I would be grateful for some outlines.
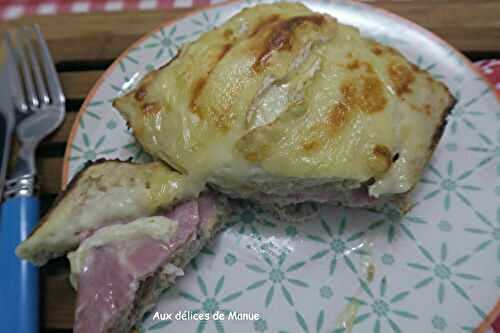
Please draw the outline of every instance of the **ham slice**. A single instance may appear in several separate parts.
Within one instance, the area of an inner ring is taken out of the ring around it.
[[[197,230],[198,225],[200,221],[199,217],[198,200],[192,200],[178,205],[172,210],[165,214],[166,217],[179,223],[178,230],[174,239],[173,242],[185,242],[192,233]]]
[[[165,241],[149,238],[130,241],[118,241],[92,250],[85,260],[85,266],[79,275],[77,305],[74,329],[74,333],[96,333],[112,331],[119,321],[123,320],[122,316],[130,311],[141,281],[152,275],[165,265],[176,249],[195,239],[199,232],[200,226],[215,217],[216,211],[215,202],[211,196],[204,194],[199,199],[181,203],[164,215],[170,219],[178,222],[178,228],[174,237]]]
[[[79,276],[79,287],[77,299],[77,306],[75,317],[74,332],[105,332],[123,308],[129,304],[132,296],[133,276],[127,273],[126,269],[119,260],[112,248],[103,247],[94,249],[90,255],[86,258],[86,266]]]
[[[201,194],[198,200],[198,208],[200,221],[200,225],[204,225],[208,223],[210,222],[208,221],[215,219],[217,211],[215,206],[213,197],[210,194],[204,193],[202,194]]]

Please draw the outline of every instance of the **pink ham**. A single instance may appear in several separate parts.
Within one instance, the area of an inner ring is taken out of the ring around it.
[[[175,237],[166,242],[148,238],[134,241],[118,242],[95,249],[86,259],[86,264],[79,277],[76,315],[74,329],[74,333],[96,333],[105,332],[111,328],[115,322],[121,320],[122,313],[133,303],[139,282],[155,272],[166,263],[174,250],[188,242],[196,238],[200,225],[206,223],[215,216],[216,210],[215,203],[209,195],[202,195],[199,200],[194,200],[179,204],[172,210],[164,214],[169,218],[178,222],[178,229]]]
[[[154,239],[141,239],[143,240],[130,241],[125,244],[118,243],[94,249],[91,254],[87,257],[85,266],[79,277],[79,286],[77,300],[77,307],[74,332],[104,332],[108,329],[115,319],[119,319],[119,315],[132,301],[138,286],[138,282],[158,269],[171,254],[175,248],[174,244],[165,243]]]
[[[203,225],[216,218],[216,206],[215,206],[213,197],[209,194],[208,193],[204,193],[199,197],[198,202],[198,207],[200,222],[201,225]]]
[[[123,307],[127,305],[133,297],[131,287],[134,278],[128,274],[116,255],[112,248],[96,248],[86,259],[87,264],[85,268],[81,273],[79,279],[79,287],[77,299],[77,306],[75,317],[74,332],[105,332],[114,319],[116,319]]]
[[[188,201],[183,203],[166,213],[165,212],[165,216],[171,219],[176,220],[178,219],[178,215],[186,215],[183,217],[190,218],[189,216],[194,217],[194,215],[198,214],[197,207],[197,201]],[[125,220],[123,221],[114,221],[106,223],[94,228],[88,230],[82,231],[79,235],[80,242],[91,236],[98,230],[104,226],[109,226],[119,224],[125,224],[131,222]]]
[[[178,229],[176,234],[175,241],[185,242],[193,231],[196,231],[200,220],[199,218],[198,201],[193,200],[182,203],[178,205],[172,210],[166,213],[165,216],[170,219],[179,222]]]
[[[131,242],[126,242],[118,243],[115,252],[120,256],[123,252],[124,261],[123,265],[124,265],[128,274],[132,275],[134,279],[142,279],[154,272],[157,268],[161,266],[164,261],[169,258],[172,253],[180,244],[179,242],[171,241],[165,243],[159,240],[147,238],[137,241]],[[196,229],[192,229],[192,233],[196,233]]]

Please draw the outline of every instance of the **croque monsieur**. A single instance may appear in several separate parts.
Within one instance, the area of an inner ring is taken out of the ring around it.
[[[71,266],[71,282],[78,291],[75,314],[74,333],[104,333],[129,332],[135,323],[157,303],[162,291],[174,283],[176,277],[183,274],[183,268],[221,227],[227,213],[227,204],[224,198],[209,191],[200,192],[201,188],[194,185],[187,178],[172,171],[160,162],[141,165],[134,165],[126,162],[108,161],[89,166],[74,179],[59,201],[42,220],[38,228],[17,249],[18,256],[40,265],[50,259],[67,253]]]
[[[398,201],[415,186],[443,131],[447,114],[456,102],[445,86],[409,62],[397,50],[361,36],[356,28],[341,24],[331,16],[315,13],[298,3],[278,3],[245,9],[221,26],[202,35],[198,40],[182,47],[176,58],[163,67],[146,75],[134,90],[115,100],[114,105],[126,119],[138,140],[149,153],[181,172],[208,182],[216,189],[231,196],[282,205],[306,201],[332,202],[350,206],[370,206],[387,200]]]
[[[182,47],[176,58],[163,67],[146,75],[134,90],[115,100],[114,105],[126,119],[136,138],[151,155],[161,161],[143,165],[112,161],[95,164],[82,171],[33,233],[17,250],[19,256],[38,264],[67,253],[71,264],[71,279],[78,292],[74,331],[79,333],[127,332],[158,299],[160,291],[172,284],[184,266],[216,232],[225,220],[227,201],[212,190],[206,190],[206,184],[224,194],[269,204],[284,205],[307,201],[335,203],[350,206],[373,206],[387,201],[400,202],[414,188],[444,129],[446,118],[455,101],[445,86],[409,62],[397,50],[361,36],[357,29],[340,23],[330,16],[316,13],[297,3],[278,3],[245,9],[220,27],[204,34],[196,41]]]

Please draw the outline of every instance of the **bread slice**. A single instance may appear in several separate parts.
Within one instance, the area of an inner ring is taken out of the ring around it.
[[[161,209],[167,209],[179,201],[197,197],[204,185],[196,184],[186,177],[179,174],[160,162],[139,165],[126,162],[101,160],[88,165],[77,175],[72,180],[65,191],[60,194],[53,206],[41,220],[38,226],[26,240],[17,247],[16,251],[17,255],[38,265],[42,265],[52,258],[60,256],[77,247],[83,236],[91,230],[96,229],[108,223],[126,222],[141,217],[148,216]]]
[[[78,293],[76,307],[74,333],[128,332],[158,300],[160,293],[174,283],[176,278],[183,274],[183,268],[217,232],[226,220],[229,211],[226,199],[172,170],[160,162],[139,165],[116,161],[101,161],[88,166],[76,176],[54,206],[42,220],[41,224],[17,249],[18,256],[40,265],[52,258],[67,254],[71,264],[71,281]]]
[[[313,12],[299,3],[283,3],[265,4],[245,9],[221,26],[204,34],[197,40],[181,48],[176,58],[163,67],[148,74],[134,90],[114,101],[114,105],[127,121],[139,141],[149,153],[181,172],[208,182],[220,191],[232,196],[281,205],[306,201],[335,202],[350,206],[368,206],[394,200],[399,201],[415,186],[441,135],[449,112],[456,102],[446,87],[405,59],[398,51],[362,36],[356,28],[337,22],[335,18]]]

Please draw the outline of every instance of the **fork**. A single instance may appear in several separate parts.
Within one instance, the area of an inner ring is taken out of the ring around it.
[[[60,125],[65,115],[65,100],[53,61],[39,27],[35,25],[21,27],[14,33],[7,33],[5,38],[7,50],[15,61],[15,70],[11,70],[10,85],[11,94],[15,108],[16,137],[21,146],[13,171],[7,178],[4,195],[5,201],[2,207],[0,229],[0,258],[4,273],[0,274],[1,292],[0,303],[4,309],[0,309],[0,327],[6,331],[16,333],[27,333],[38,332],[38,269],[26,261],[16,257],[15,249],[31,232],[38,222],[39,203],[35,195],[35,179],[36,175],[35,154],[36,148],[40,141]]]

